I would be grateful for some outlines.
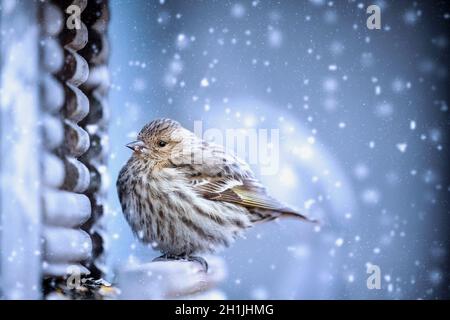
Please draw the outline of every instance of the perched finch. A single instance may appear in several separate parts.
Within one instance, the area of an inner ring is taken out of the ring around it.
[[[272,220],[279,217],[290,216],[311,221],[306,217],[268,195],[265,188],[256,180],[248,165],[241,160],[227,152],[221,146],[206,142],[198,137],[175,121],[170,119],[157,119],[144,126],[138,135],[137,140],[126,145],[133,150],[132,156],[121,170],[117,182],[118,194],[124,215],[133,231],[143,242],[153,244],[164,254],[157,260],[174,259],[183,259],[200,262],[207,271],[207,263],[203,258],[193,255],[205,252],[212,252],[221,247],[227,246],[246,229],[257,223]]]

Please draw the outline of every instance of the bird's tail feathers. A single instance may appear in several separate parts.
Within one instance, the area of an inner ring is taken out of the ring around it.
[[[291,217],[303,220],[311,223],[318,224],[320,223],[317,219],[313,219],[306,216],[294,210],[287,210],[289,211],[284,211],[281,213],[281,217]]]

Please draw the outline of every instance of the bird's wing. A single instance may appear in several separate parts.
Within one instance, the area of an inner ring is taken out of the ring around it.
[[[237,204],[252,210],[260,210],[275,213],[279,213],[271,217],[275,218],[280,215],[293,216],[307,220],[310,220],[308,218],[269,195],[264,187],[256,180],[251,178],[245,179],[241,181],[233,179],[211,178],[202,177],[202,179],[198,179],[192,180],[192,185],[195,191],[200,195],[209,200],[222,201]]]
[[[242,206],[248,208],[250,212],[257,212],[259,211],[272,212],[272,218],[282,215],[289,216],[293,216],[308,220],[306,217],[284,204],[269,195],[264,187],[255,179],[253,174],[248,165],[240,159],[229,153],[221,146],[213,144],[207,143],[203,141],[201,145],[197,143],[191,151],[195,153],[200,152],[202,155],[201,162],[195,163],[189,163],[177,166],[178,170],[184,173],[194,190],[201,196],[208,200],[221,201],[237,204]]]

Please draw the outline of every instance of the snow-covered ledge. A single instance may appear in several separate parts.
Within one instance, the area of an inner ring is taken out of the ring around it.
[[[199,264],[195,262],[179,261],[172,261],[141,263],[133,263],[131,262],[127,265],[119,268],[116,273],[117,275],[116,284],[119,290],[119,299],[211,299],[221,300],[225,298],[225,294],[217,288],[218,284],[226,278],[226,269],[223,259],[216,257],[208,257],[209,268],[208,273],[204,272]]]

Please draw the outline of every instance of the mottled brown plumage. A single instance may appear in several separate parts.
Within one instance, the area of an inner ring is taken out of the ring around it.
[[[158,119],[147,124],[138,135],[138,140],[128,145],[134,152],[119,174],[117,182],[117,190],[124,214],[134,233],[144,242],[152,243],[163,252],[165,258],[190,257],[195,253],[210,252],[228,245],[247,228],[258,222],[268,221],[283,216],[292,216],[307,220],[307,218],[267,194],[266,190],[256,179],[246,163],[228,153],[220,146],[205,142],[183,127],[177,122],[170,119]],[[202,262],[200,258],[193,259]]]

